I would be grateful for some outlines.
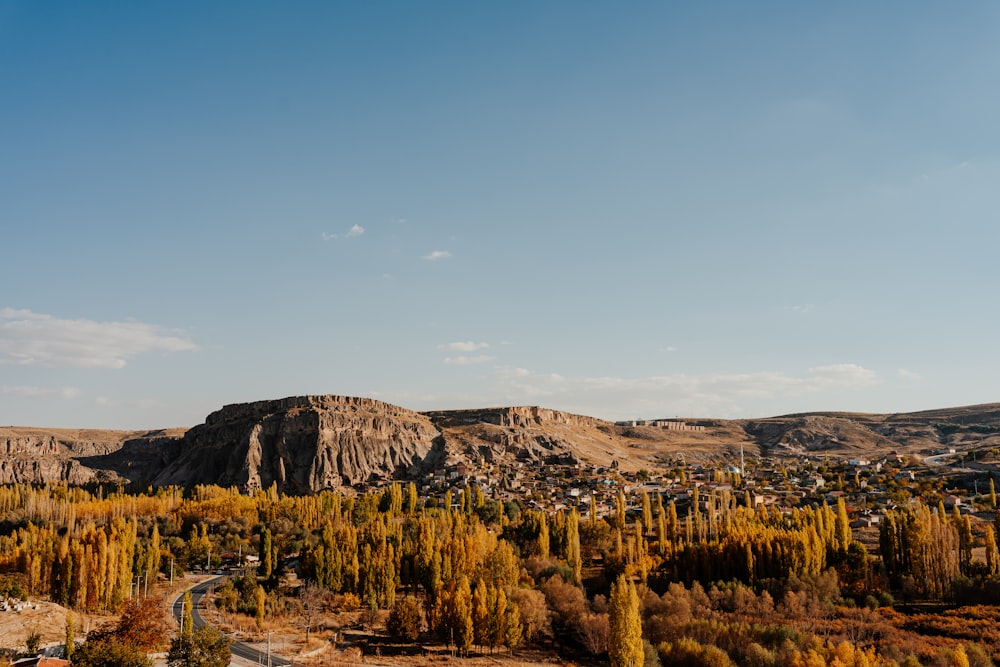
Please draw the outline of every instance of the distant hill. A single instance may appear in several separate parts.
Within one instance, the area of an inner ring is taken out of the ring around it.
[[[877,458],[893,451],[917,458],[953,449],[959,452],[1000,452],[1000,403],[899,414],[819,412],[749,420],[683,419],[621,424],[539,407],[502,407],[421,413],[371,399],[327,395],[294,397],[226,406],[208,416],[205,423],[194,427],[144,431],[117,431],[0,427],[0,483],[62,481],[77,484],[100,482],[191,485],[211,483],[254,489],[277,484],[282,491],[298,493],[422,476],[449,463],[468,461],[589,464],[635,470],[677,460],[734,461],[742,447],[747,455],[851,457]]]

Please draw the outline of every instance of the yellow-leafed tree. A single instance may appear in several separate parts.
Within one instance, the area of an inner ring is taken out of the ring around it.
[[[638,596],[634,585],[625,575],[621,575],[612,586],[608,610],[610,630],[609,643],[609,656],[612,667],[641,667],[644,662],[644,655],[641,632],[642,633]]]

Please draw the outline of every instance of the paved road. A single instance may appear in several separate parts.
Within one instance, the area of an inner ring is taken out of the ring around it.
[[[973,472],[973,469],[959,465],[958,458],[962,455],[959,453],[945,453],[936,455],[923,457],[923,462],[928,465],[935,466],[942,466],[950,468],[951,471],[958,472]],[[949,462],[945,462],[949,457],[956,460]]]
[[[192,620],[195,628],[204,627],[207,623],[200,613],[200,605],[201,599],[207,591],[223,580],[224,576],[218,576],[196,585],[190,589],[192,596]],[[239,641],[232,641],[231,652],[235,655],[261,665],[267,666],[267,654]],[[288,667],[292,664],[289,660],[276,656],[272,651],[269,664],[273,667]],[[183,609],[183,593],[173,602],[172,609],[174,616],[180,621]]]

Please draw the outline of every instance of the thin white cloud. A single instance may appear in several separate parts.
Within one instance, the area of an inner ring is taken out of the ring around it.
[[[438,250],[434,250],[428,254],[423,256],[423,259],[430,261],[436,261],[449,258],[453,255],[448,251]]]
[[[332,233],[322,232],[321,237],[323,241],[330,241],[337,240],[341,238],[348,239],[358,238],[364,234],[366,230],[364,227],[358,224],[353,224],[342,236],[337,233]]]
[[[34,386],[0,386],[0,395],[14,396],[25,398],[55,398],[72,399],[77,397],[82,393],[78,388],[72,387],[50,388],[45,388]]]
[[[875,372],[855,364],[833,364],[809,369],[805,384],[816,390],[841,387],[846,388],[860,388],[872,386],[877,383],[878,377]]]
[[[897,372],[900,377],[907,380],[914,381],[920,381],[924,378],[920,374],[909,370],[900,368]]]
[[[496,358],[488,355],[466,356],[462,356],[452,357],[448,357],[444,359],[444,363],[450,365],[459,365],[459,366],[480,364],[489,362],[494,360]]]
[[[198,346],[183,332],[168,331],[159,326],[130,321],[122,322],[100,322],[82,319],[63,319],[30,311],[5,308],[0,310],[0,364],[31,366],[89,368],[123,368],[128,358],[142,353],[156,351],[172,352],[197,350]]]
[[[438,346],[438,349],[453,351],[468,352],[472,352],[489,347],[489,343],[484,342],[464,341],[458,341],[445,344]]]
[[[528,402],[542,402],[551,407],[610,418],[629,418],[639,414],[653,416],[747,416],[747,405],[779,401],[784,403],[796,398],[826,392],[860,391],[872,387],[880,381],[875,372],[855,364],[836,364],[811,368],[798,375],[777,371],[736,374],[680,374],[631,378],[609,376],[577,377],[539,373],[522,368],[499,368],[494,374],[494,378],[505,400],[513,404]]]

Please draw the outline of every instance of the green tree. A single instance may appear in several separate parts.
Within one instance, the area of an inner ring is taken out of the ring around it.
[[[612,667],[642,667],[644,659],[644,653],[642,641],[642,629],[639,608],[639,600],[634,584],[623,573],[612,586],[608,609],[610,630],[609,643],[609,656]]]
[[[167,657],[167,663],[169,667],[227,667],[231,659],[231,642],[222,632],[213,626],[204,626],[196,630],[189,636],[181,635],[172,640]]]
[[[262,586],[257,585],[254,591],[255,613],[255,618],[258,630],[262,630],[264,624],[265,612],[266,594]]]
[[[272,536],[270,530],[266,528],[262,532],[260,540],[259,558],[262,568],[262,576],[266,579],[270,578],[273,571],[272,548]]]
[[[91,639],[76,648],[73,654],[72,664],[76,667],[152,667],[153,663],[144,650],[137,646],[126,642],[114,635]]]

